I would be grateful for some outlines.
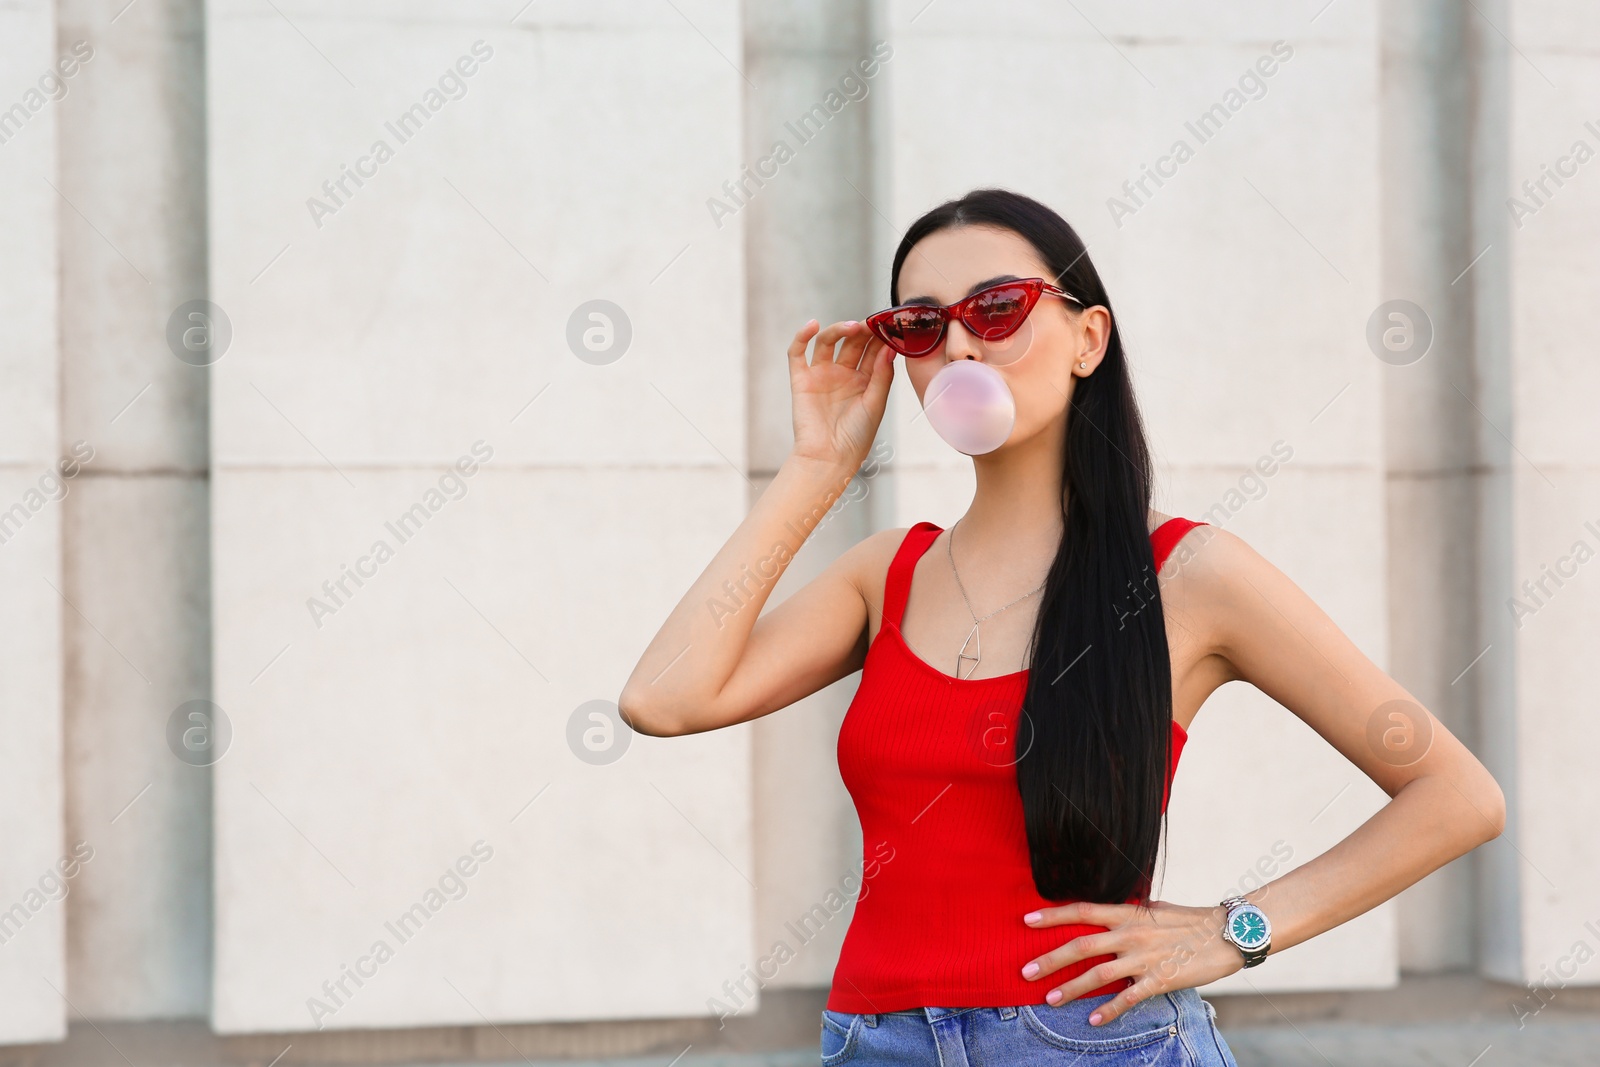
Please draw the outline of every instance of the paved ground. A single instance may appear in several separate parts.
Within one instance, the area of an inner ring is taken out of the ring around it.
[[[1248,1028],[1225,1034],[1240,1067],[1456,1067],[1590,1067],[1600,1064],[1600,1023],[1533,1022],[1519,1031],[1514,1023],[1437,1024],[1373,1027],[1344,1024],[1303,1024],[1296,1028]]]
[[[0,1046],[0,1067],[481,1067],[818,1067],[817,1027],[826,991],[820,988],[763,991],[760,1011],[719,1025],[706,1018],[608,1021],[228,1036],[213,1034],[202,1019],[139,1022],[73,1020],[67,1041],[28,1046]],[[1214,996],[1218,1023],[1241,1067],[1600,1067],[1600,986],[1569,986],[1540,993],[1466,973],[1403,977],[1399,985],[1386,989]]]

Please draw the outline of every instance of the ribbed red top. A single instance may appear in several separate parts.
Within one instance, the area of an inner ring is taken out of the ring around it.
[[[1102,932],[1103,926],[1078,924],[1034,929],[1022,922],[1026,912],[1060,903],[1038,895],[1033,881],[1022,804],[1015,777],[1013,734],[1026,690],[1027,670],[979,679],[957,679],[921,660],[906,644],[899,630],[915,564],[942,529],[923,521],[910,529],[887,570],[882,627],[868,650],[859,687],[843,721],[836,745],[840,774],[854,801],[863,832],[863,883],[833,977],[827,1008],[838,1012],[873,1013],[928,1006],[985,1007],[1043,1003],[1046,992],[1114,956],[1093,956],[1031,982],[1020,976],[1024,964],[1082,934]],[[1175,517],[1151,534],[1157,571],[1178,540],[1198,523]],[[1164,807],[1187,732],[1174,720]],[[1132,980],[1120,979],[1083,995],[1100,996],[1120,992]]]

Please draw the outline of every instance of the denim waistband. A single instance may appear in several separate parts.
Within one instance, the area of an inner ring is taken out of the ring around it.
[[[1018,1014],[1019,1006],[1012,1005],[996,1007],[949,1007],[933,1006],[874,1013],[875,1018],[887,1015],[924,1017],[930,1021],[973,1012],[996,1012],[1000,1018],[1009,1020]]]
[[[873,1013],[864,1016],[869,1025],[876,1025],[877,1020],[884,1016],[913,1016],[931,1021],[972,1012],[996,1012],[1001,1019],[1008,1020],[1017,1016],[1020,1005],[983,1007],[976,1006],[956,1007],[930,1006]],[[1189,1002],[1198,1002],[1210,1019],[1215,1019],[1215,1009],[1213,1005],[1199,997],[1197,990],[1190,988],[1176,991],[1171,996],[1181,1008]]]

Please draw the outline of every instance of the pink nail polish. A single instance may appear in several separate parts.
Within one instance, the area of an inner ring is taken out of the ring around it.
[[[1101,1023],[1102,1017],[1098,1012],[1090,1016],[1089,1020],[1092,1025],[1097,1025]]]
[[[1039,973],[1040,967],[1036,962],[1031,962],[1022,969],[1023,976],[1030,979]]]
[[[1024,923],[1030,923],[1035,922],[1042,918],[1042,913],[1039,911],[1034,911],[1024,915]]]

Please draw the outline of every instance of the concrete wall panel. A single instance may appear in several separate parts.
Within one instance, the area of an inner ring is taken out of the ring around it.
[[[212,3],[210,21],[213,295],[234,322],[234,345],[213,372],[216,694],[235,726],[235,745],[217,768],[217,972],[212,1022],[222,1032],[705,1014],[755,958],[748,729],[668,742],[638,737],[615,763],[586,763],[573,720],[584,702],[615,698],[640,648],[746,507],[743,249],[735,219],[720,240],[707,236],[705,200],[739,167],[739,9],[719,1],[638,15],[620,5],[544,5],[516,15],[483,5],[421,10]],[[590,299],[613,301],[632,326],[629,346],[598,353],[568,343],[569,319]],[[463,856],[474,870],[458,900],[447,891],[419,932],[389,927]],[[343,165],[374,171],[317,224],[306,203]],[[403,142],[384,123],[431,99],[437,106]],[[454,94],[428,95],[463,55],[470,60]],[[360,162],[375,140],[387,138],[393,158]],[[582,959],[625,961],[624,968],[573,966]]]
[[[1492,973],[1539,984],[1596,984],[1600,973],[1581,963],[1594,954],[1600,925],[1594,887],[1600,880],[1600,855],[1585,816],[1600,804],[1600,790],[1588,756],[1600,741],[1587,670],[1600,635],[1600,585],[1593,562],[1600,554],[1600,431],[1595,427],[1592,293],[1599,277],[1593,249],[1600,230],[1600,179],[1595,172],[1600,146],[1600,58],[1570,45],[1600,29],[1600,12],[1571,4],[1552,9],[1514,1],[1496,11],[1518,49],[1505,57],[1508,168],[1504,188],[1484,188],[1485,207],[1500,212],[1506,240],[1499,252],[1508,275],[1506,366],[1509,414],[1496,428],[1510,440],[1504,463],[1509,505],[1508,579],[1488,604],[1509,640],[1495,654],[1513,657],[1515,768],[1507,790],[1512,808],[1501,858],[1516,879],[1512,949],[1496,962]]]
[[[58,476],[58,235],[65,208],[56,190],[57,102],[47,92],[59,57],[50,3],[28,2],[0,9],[0,69],[6,72],[0,99],[0,195],[8,240],[0,307],[7,327],[0,342],[0,498],[0,583],[7,592],[0,610],[0,725],[7,740],[0,775],[0,803],[7,846],[0,858],[0,1004],[0,1042],[55,1041],[65,1036],[69,992],[65,970],[65,912],[73,882],[58,876],[73,857],[63,829],[62,700],[62,619],[71,609],[63,602],[60,543],[62,482]]]

